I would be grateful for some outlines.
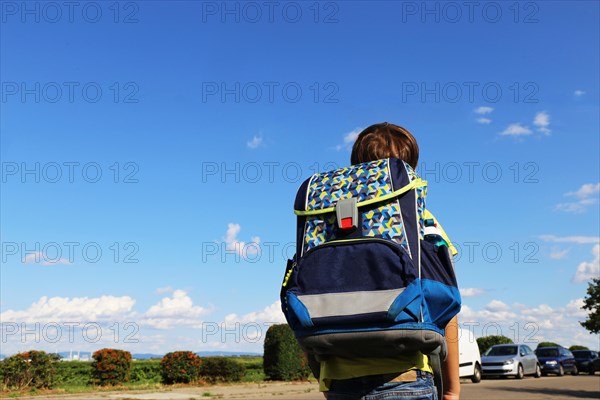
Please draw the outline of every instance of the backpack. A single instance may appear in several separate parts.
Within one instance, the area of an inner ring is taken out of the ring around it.
[[[348,357],[388,357],[418,350],[427,355],[444,349],[444,327],[460,310],[460,298],[451,255],[447,246],[426,242],[424,213],[427,182],[419,178],[413,169],[401,159],[389,158],[315,174],[302,183],[297,193],[294,208],[297,216],[296,255],[288,262],[280,294],[283,313],[302,349],[319,361],[330,355]]]

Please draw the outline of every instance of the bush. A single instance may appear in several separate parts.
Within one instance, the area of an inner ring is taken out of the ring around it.
[[[571,351],[582,350],[589,350],[589,348],[585,346],[581,345],[573,345],[569,347],[570,352]]]
[[[263,367],[266,379],[275,380],[288,380],[307,379],[310,374],[307,360],[298,344],[290,327],[287,324],[271,325],[266,334],[264,344],[264,354]]]
[[[93,353],[93,357],[91,379],[93,384],[108,385],[116,385],[129,381],[131,369],[131,362],[132,358],[130,352],[116,349],[112,349],[104,348]]]
[[[540,342],[537,347],[537,348],[548,347],[562,347],[562,346],[556,343],[552,342]]]
[[[170,384],[175,383],[188,383],[196,381],[200,375],[200,369],[202,362],[197,355],[190,351],[178,351],[168,353],[163,357],[160,363],[162,379],[164,383]]]
[[[2,361],[0,364],[3,386],[4,390],[9,389],[18,390],[30,387],[35,389],[50,388],[55,384],[56,370],[55,366],[60,357],[55,354],[48,354],[43,351],[32,350],[27,352],[14,355]]]
[[[513,344],[513,341],[509,338],[505,336],[497,335],[491,335],[483,337],[477,339],[477,343],[479,348],[480,354],[484,355],[483,354],[491,347],[498,344]]]
[[[221,357],[205,357],[200,371],[201,376],[211,383],[222,382],[237,382],[241,381],[245,374],[246,369],[245,366],[231,358]]]

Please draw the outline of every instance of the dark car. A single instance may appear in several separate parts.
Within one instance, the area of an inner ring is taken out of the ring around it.
[[[592,375],[597,371],[600,371],[600,359],[599,355],[596,351],[586,350],[574,350],[572,352],[575,358],[576,364],[579,371],[583,372],[587,372]]]
[[[568,349],[561,347],[543,347],[535,350],[535,353],[541,365],[543,375],[547,375],[551,373],[560,376],[564,375],[566,373],[570,373],[574,375],[578,375],[578,369],[573,354]]]

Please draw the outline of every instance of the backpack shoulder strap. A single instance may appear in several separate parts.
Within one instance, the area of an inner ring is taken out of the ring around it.
[[[441,365],[441,361],[439,353],[433,353],[429,354],[429,358],[430,362],[433,372],[433,376],[436,389],[437,393],[437,398],[442,400],[443,396],[443,382]]]
[[[442,361],[445,360],[446,356],[445,341],[444,344],[435,349],[434,351],[428,354],[430,363],[433,371],[434,382],[438,396],[438,399],[443,399],[443,384],[442,365]]]

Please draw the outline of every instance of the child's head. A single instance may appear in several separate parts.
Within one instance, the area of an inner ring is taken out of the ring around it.
[[[409,164],[414,170],[418,165],[419,149],[416,140],[408,130],[396,125],[385,122],[372,125],[363,130],[358,136],[353,146],[351,156],[351,164],[357,164],[392,157],[401,159]]]

